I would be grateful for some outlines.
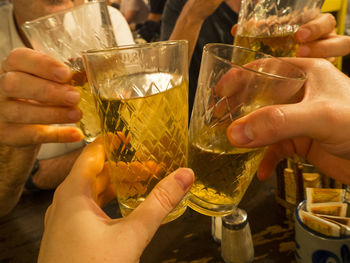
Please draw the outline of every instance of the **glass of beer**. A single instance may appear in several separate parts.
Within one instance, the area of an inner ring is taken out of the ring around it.
[[[102,131],[105,139],[106,155],[111,165],[113,181],[122,215],[126,216],[142,202],[160,180],[178,168],[187,166],[188,116],[188,49],[186,41],[165,41],[101,50],[94,50],[83,52],[83,56],[89,82],[95,94],[102,125]],[[186,197],[170,215],[164,220],[166,222],[176,219],[186,210]]]
[[[261,0],[257,1],[253,0],[242,0],[241,5],[238,22],[238,26],[234,42],[235,45],[245,47],[278,57],[295,57],[299,45],[294,36],[299,27],[313,19],[320,14],[320,10],[324,0]]]
[[[81,100],[78,106],[83,114],[82,118],[78,124],[85,136],[84,140],[87,142],[92,142],[100,132],[100,121],[96,109],[94,100],[87,79],[81,56],[81,51],[91,49],[112,47],[117,45],[107,7],[105,1],[95,1],[60,11],[56,13],[46,16],[24,23],[22,27],[33,48],[53,57],[69,66],[72,70],[74,74],[70,84],[77,87],[81,95]]]
[[[297,102],[303,95],[303,85],[306,77],[303,71],[287,61],[270,56],[263,53],[240,47],[222,44],[207,44],[204,48],[196,96],[190,123],[189,136],[189,167],[193,169],[196,176],[194,184],[190,191],[189,206],[198,212],[210,216],[221,216],[229,214],[238,205],[249,185],[264,155],[264,148],[249,149],[233,147],[227,139],[226,129],[233,121],[246,115],[262,107],[275,104],[281,104]]]

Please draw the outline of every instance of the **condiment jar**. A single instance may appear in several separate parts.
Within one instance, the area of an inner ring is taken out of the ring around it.
[[[226,263],[244,263],[253,262],[254,258],[254,248],[251,233],[250,227],[248,222],[247,215],[246,211],[241,209],[236,208],[233,213],[227,216],[222,217],[222,230],[221,249],[221,253],[222,257]]]

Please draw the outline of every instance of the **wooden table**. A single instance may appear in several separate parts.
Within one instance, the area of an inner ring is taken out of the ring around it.
[[[220,255],[220,245],[214,241],[211,235],[211,218],[197,213],[188,208],[183,216],[176,220],[161,227],[145,251],[140,261],[142,263],[214,263],[223,262]],[[240,205],[247,211],[255,247],[255,262],[294,262],[294,239],[293,227],[287,223],[281,208],[276,202],[274,196],[274,179],[262,183],[254,179]],[[42,234],[45,211],[51,202],[53,194],[52,190],[34,193],[25,193],[17,206],[11,214],[0,219],[0,263],[16,262],[36,262]],[[115,218],[121,216],[115,200],[104,209],[111,217]]]

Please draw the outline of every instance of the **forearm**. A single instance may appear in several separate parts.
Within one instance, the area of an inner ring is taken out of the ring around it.
[[[173,31],[169,38],[169,40],[188,40],[189,54],[189,58],[191,59],[193,52],[197,42],[201,27],[204,21],[204,19],[199,18],[195,18],[190,12],[191,7],[188,2],[184,7],[183,10],[178,18]]]
[[[7,214],[14,208],[18,201],[23,191],[24,185],[31,171],[40,146],[16,147],[0,146],[0,217]]]
[[[45,160],[40,160],[39,165],[39,169],[33,177],[33,183],[38,187],[42,189],[53,189],[57,187],[65,178],[69,173],[75,161],[83,149],[79,149],[61,156]]]
[[[137,14],[137,11],[133,11],[134,10],[130,11],[127,11],[127,12],[123,14],[125,18],[128,23],[129,24],[133,23],[134,20]]]

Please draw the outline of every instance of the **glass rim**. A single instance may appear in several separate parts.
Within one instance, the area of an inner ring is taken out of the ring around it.
[[[203,51],[207,51],[211,55],[227,64],[249,71],[253,72],[260,75],[267,76],[283,80],[294,80],[305,81],[307,76],[305,72],[300,68],[292,63],[289,62],[277,57],[258,51],[253,50],[248,48],[235,45],[226,44],[220,43],[209,43],[204,46]],[[215,46],[220,46],[235,49],[246,50],[244,51],[252,52],[263,55],[264,57],[269,58],[275,59],[281,62],[289,65],[301,73],[302,77],[292,77],[282,76],[262,71],[258,71],[241,65],[236,64],[231,61],[221,57],[209,51],[210,48]]]
[[[94,5],[98,4],[105,3],[106,8],[107,6],[105,0],[96,0],[92,2],[88,2],[75,6],[65,9],[59,11],[43,16],[37,18],[23,23],[22,28],[25,28],[25,26],[34,24],[55,16],[70,12],[77,10],[85,6],[90,5]]]
[[[132,44],[119,46],[115,47],[111,47],[100,49],[95,49],[85,50],[81,52],[83,56],[86,55],[90,55],[108,53],[116,51],[127,50],[133,50],[142,49],[146,47],[148,48],[169,46],[180,45],[188,45],[188,41],[186,40],[169,40],[165,41],[161,41],[146,43]]]

